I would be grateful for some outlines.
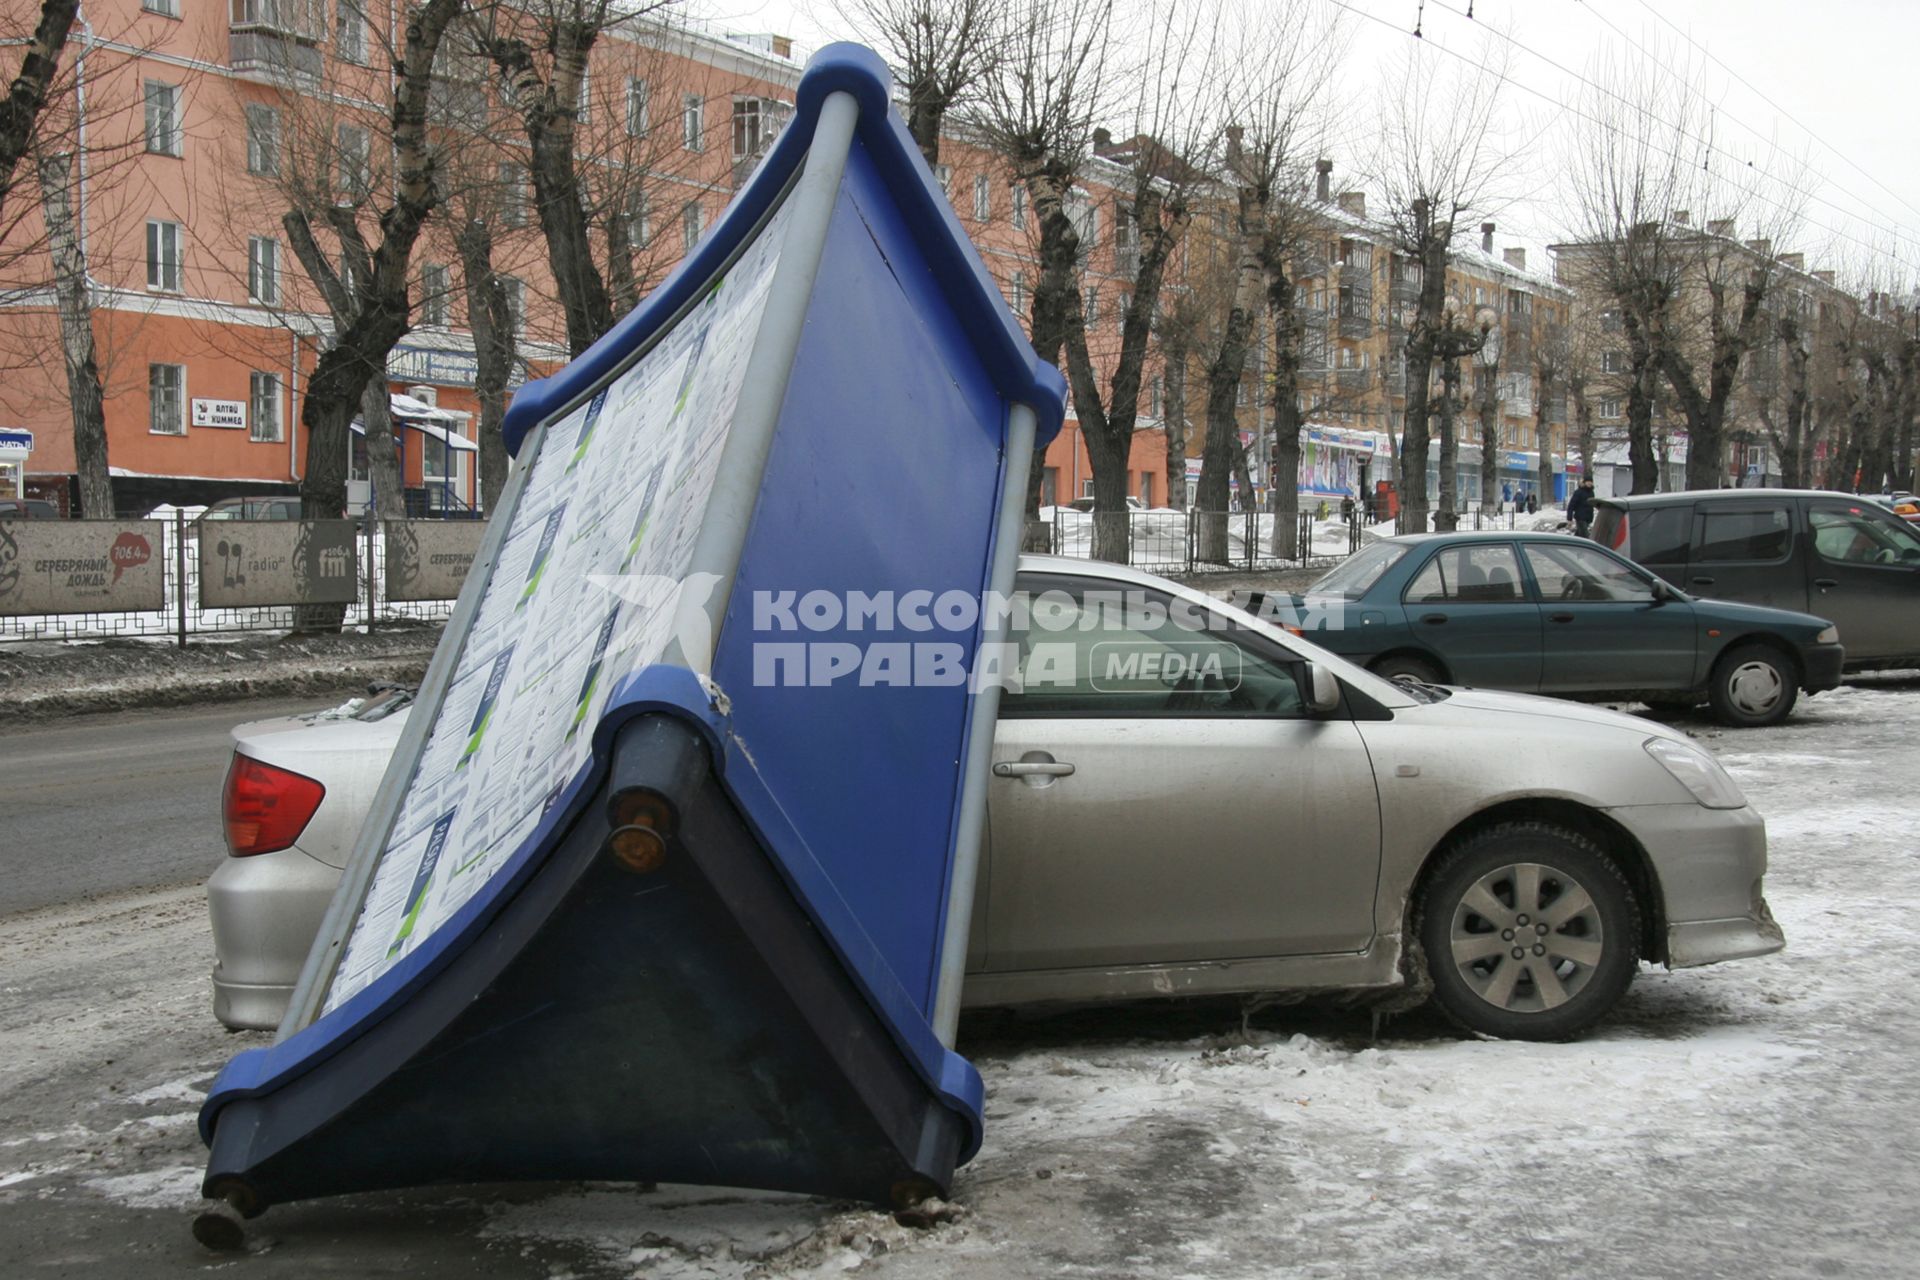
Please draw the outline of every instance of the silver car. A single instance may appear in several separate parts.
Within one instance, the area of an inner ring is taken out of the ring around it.
[[[1712,756],[1676,731],[1610,711],[1529,696],[1387,681],[1201,592],[1121,567],[1074,560],[1025,558],[1020,583],[1034,608],[1014,623],[1025,684],[1004,694],[995,743],[988,837],[972,921],[965,999],[972,1006],[1282,991],[1373,991],[1404,1004],[1429,994],[1462,1027],[1504,1037],[1558,1040],[1587,1029],[1621,997],[1644,960],[1678,968],[1770,953],[1785,945],[1763,898],[1765,825]],[[274,848],[228,859],[209,884],[216,949],[216,1013],[228,1026],[273,1027],[278,1021],[405,715],[392,696],[319,716],[238,728],[228,830]]]

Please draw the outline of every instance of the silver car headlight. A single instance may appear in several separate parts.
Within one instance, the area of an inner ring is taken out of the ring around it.
[[[1839,644],[1839,632],[1836,625],[1828,625],[1814,637],[1814,644]]]
[[[1747,803],[1737,784],[1715,758],[1702,749],[1668,738],[1649,738],[1644,745],[1646,751],[1705,808],[1730,809],[1743,807]]]

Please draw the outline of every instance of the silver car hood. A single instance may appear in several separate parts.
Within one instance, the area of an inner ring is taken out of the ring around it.
[[[1443,701],[1422,707],[1418,711],[1456,710],[1462,712],[1494,712],[1561,721],[1597,728],[1614,729],[1645,737],[1662,737],[1684,742],[1688,740],[1687,735],[1662,724],[1600,706],[1529,694],[1455,687]],[[1397,710],[1396,715],[1408,714]],[[1478,727],[1486,727],[1482,720]]]

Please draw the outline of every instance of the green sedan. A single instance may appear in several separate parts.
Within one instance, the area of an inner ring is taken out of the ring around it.
[[[1783,720],[1802,690],[1815,693],[1838,685],[1844,656],[1837,629],[1824,619],[1797,612],[1691,597],[1636,564],[1590,541],[1561,534],[1508,532],[1403,536],[1369,544],[1302,594],[1236,592],[1235,603],[1389,677],[1599,700],[1638,700],[1675,708],[1707,701],[1724,723],[1759,727]]]

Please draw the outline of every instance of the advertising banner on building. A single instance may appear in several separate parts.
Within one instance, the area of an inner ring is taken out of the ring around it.
[[[157,610],[164,607],[163,523],[155,521],[88,521],[0,520],[0,615],[9,616]]]
[[[354,602],[358,595],[357,528],[353,521],[210,521],[197,526],[201,605],[205,607],[243,607]]]
[[[474,520],[390,520],[385,522],[385,598],[394,601],[430,601],[456,598],[479,549],[486,530],[485,522]]]

